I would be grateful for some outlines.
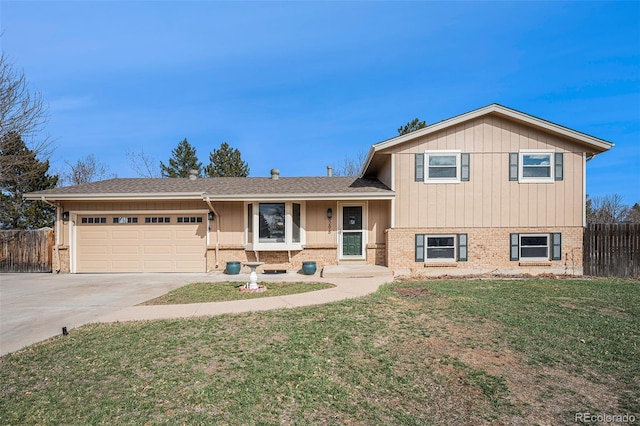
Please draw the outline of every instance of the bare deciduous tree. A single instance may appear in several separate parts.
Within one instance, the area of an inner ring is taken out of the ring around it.
[[[2,53],[0,57],[0,139],[5,139],[17,134],[27,145],[30,158],[22,158],[18,155],[11,158],[4,158],[0,166],[0,177],[5,176],[11,169],[31,160],[31,156],[36,156],[42,161],[46,160],[51,154],[51,144],[49,139],[40,135],[48,119],[48,110],[40,93],[29,91],[27,81],[23,73],[17,72]]]
[[[618,223],[626,221],[629,211],[629,207],[623,203],[623,197],[618,194],[609,194],[611,195],[599,196],[587,200],[586,210],[588,223]]]
[[[157,165],[158,163],[155,159],[147,154],[141,149],[140,153],[129,150],[126,153],[130,167],[134,170],[139,177],[156,178],[160,177],[160,172]]]
[[[336,176],[357,176],[359,175],[364,162],[366,158],[367,152],[362,151],[357,153],[355,157],[346,157],[343,162],[342,166],[333,167],[333,174]]]
[[[109,177],[108,171],[108,167],[103,163],[96,161],[95,157],[92,153],[84,158],[78,160],[74,165],[66,161],[65,162],[70,168],[69,172],[62,173],[61,178],[63,185],[78,185],[105,179]]]

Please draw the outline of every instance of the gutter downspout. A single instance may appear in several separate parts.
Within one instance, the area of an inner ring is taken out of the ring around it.
[[[220,221],[219,223],[220,215],[213,206],[208,195],[205,200],[211,211],[215,214],[216,218],[216,231],[215,260],[215,264],[216,270],[219,266],[219,252],[220,230]]]
[[[57,265],[56,273],[60,273],[61,268],[61,264],[59,248],[60,242],[60,229],[54,226],[55,240],[55,244],[53,248],[55,253]],[[46,200],[45,196],[41,196],[41,201],[55,208],[56,213],[56,217],[55,222],[58,223],[60,219],[60,213],[61,207],[58,203],[54,203]]]

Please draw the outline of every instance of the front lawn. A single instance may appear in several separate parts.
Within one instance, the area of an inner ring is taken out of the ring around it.
[[[525,280],[451,280],[391,283],[371,296],[322,306],[186,320],[91,325],[0,359],[0,424],[395,424],[404,425],[443,424],[575,424],[576,413],[631,415],[640,420],[640,282],[632,280],[573,280],[529,279]]]
[[[265,297],[281,296],[315,291],[334,287],[334,285],[326,283],[299,282],[259,283],[260,286],[266,286],[267,290],[263,292],[242,292],[239,288],[244,287],[245,283],[237,282],[199,282],[180,287],[164,295],[146,302],[142,305],[155,305],[201,303],[251,299]]]

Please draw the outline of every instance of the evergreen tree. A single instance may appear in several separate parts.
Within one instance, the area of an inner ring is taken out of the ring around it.
[[[167,166],[161,160],[160,165],[161,173],[162,177],[179,178],[184,178],[189,177],[190,170],[197,170],[197,177],[202,177],[202,163],[198,161],[195,148],[185,138],[172,152],[172,158],[169,159],[169,165]]]
[[[16,133],[9,133],[0,139],[0,168],[2,172],[0,179],[0,229],[36,229],[47,226],[53,227],[55,208],[40,201],[31,201],[23,200],[23,193],[51,189],[57,185],[58,175],[48,175],[49,167],[49,160],[41,161],[36,158],[36,152],[27,148],[21,137]]]
[[[247,163],[242,160],[240,151],[237,149],[231,148],[227,142],[223,142],[219,149],[215,149],[210,154],[210,164],[205,167],[205,175],[212,177],[247,177],[249,173],[249,167]]]
[[[640,204],[636,202],[629,210],[628,215],[627,213],[626,221],[632,223],[640,224]]]
[[[398,131],[399,135],[403,135],[409,133],[410,133],[423,128],[427,126],[425,121],[421,121],[417,118],[415,118],[415,119],[409,122],[405,125],[400,127],[397,131]]]

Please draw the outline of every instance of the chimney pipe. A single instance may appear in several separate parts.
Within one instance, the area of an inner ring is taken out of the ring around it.
[[[332,175],[333,171],[332,166],[328,165],[327,168],[327,175],[328,177],[332,177]]]
[[[279,179],[279,177],[280,171],[277,169],[271,169],[271,179],[275,180]]]
[[[192,180],[196,180],[197,178],[198,170],[191,169],[190,171],[189,169],[189,179]]]

